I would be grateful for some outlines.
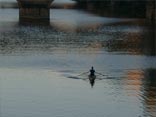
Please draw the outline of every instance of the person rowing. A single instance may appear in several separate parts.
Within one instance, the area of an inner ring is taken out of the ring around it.
[[[92,76],[90,77],[95,76],[95,71],[93,67],[93,65],[90,70],[90,75],[88,76]]]
[[[93,67],[94,66],[92,66],[89,72],[90,72],[89,77],[90,83],[93,88],[95,82],[96,76],[95,75],[95,71]]]

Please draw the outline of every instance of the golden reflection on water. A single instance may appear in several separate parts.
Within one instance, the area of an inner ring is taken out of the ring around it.
[[[127,92],[129,96],[136,96],[140,95],[138,94],[141,90],[142,85],[142,81],[143,75],[144,75],[142,71],[136,70],[130,70],[132,71],[128,71],[126,75],[126,77],[124,81],[124,84],[127,84],[123,86],[125,87],[124,88]]]
[[[142,84],[141,79],[142,79],[144,75],[142,71],[138,70],[132,70],[128,72],[127,75],[127,81],[132,81],[132,84],[130,83],[126,83],[132,85],[141,85]]]
[[[89,32],[93,31],[91,32],[97,31],[100,26],[102,26],[102,23],[88,23],[83,25],[83,23],[74,21],[69,21],[71,22],[65,21],[55,21],[57,22],[54,21],[50,23],[51,26],[56,28],[58,30],[66,32],[76,32],[76,33],[85,31],[89,30],[87,31]]]
[[[143,104],[144,104],[145,116],[147,116],[156,117],[156,70],[154,69],[149,69],[145,71],[145,75],[144,75],[145,77],[144,82],[143,95],[142,95],[144,99],[142,100],[144,101]]]
[[[134,70],[128,71],[126,75],[126,80],[125,78],[124,83],[127,85],[124,85],[124,89],[127,91],[127,95],[134,97],[132,96],[140,97],[141,100],[143,105],[144,110],[144,114],[146,114],[143,116],[150,117],[156,117],[156,78],[155,80],[156,76],[156,70],[154,69],[148,69],[146,70],[142,70],[144,71],[138,70]]]

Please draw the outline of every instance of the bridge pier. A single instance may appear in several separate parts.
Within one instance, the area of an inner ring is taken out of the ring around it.
[[[146,17],[149,22],[153,25],[156,26],[156,1],[154,0],[150,0],[147,2],[146,9]]]
[[[50,6],[53,0],[17,0],[19,7],[19,22],[22,23],[48,23],[50,22]]]

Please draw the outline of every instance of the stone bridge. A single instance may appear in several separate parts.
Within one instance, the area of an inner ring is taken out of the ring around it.
[[[49,23],[50,17],[50,6],[53,1],[54,0],[17,0],[19,8],[19,21],[22,23],[28,22],[35,23],[35,22],[42,23]]]
[[[142,2],[138,0],[131,1],[129,0],[104,0],[106,1],[98,0],[75,0],[73,1],[77,1],[78,5],[80,3],[85,4],[85,7],[89,9],[91,9],[89,8],[95,9],[99,12],[104,12],[107,10],[108,13],[111,14],[115,13],[117,11],[122,11],[117,14],[118,15],[122,15],[122,13],[127,14],[132,13],[136,18],[139,14],[140,15],[147,18],[147,20],[155,24],[156,20],[156,11],[155,13],[156,7],[156,1],[154,0],[143,0]],[[55,0],[17,0],[19,7],[19,21],[22,22],[29,22],[34,23],[32,22],[45,23],[49,23],[50,19],[50,9],[51,3]],[[141,12],[138,12],[139,11]]]
[[[108,16],[113,16],[117,15],[118,16],[122,15],[126,16],[127,14],[128,18],[130,16],[137,18],[136,17],[146,18],[147,20],[147,21],[151,22],[151,23],[156,25],[156,0],[124,0],[75,0],[73,1],[77,1],[79,5],[79,7],[86,8],[84,9],[96,11],[101,14],[110,15]]]

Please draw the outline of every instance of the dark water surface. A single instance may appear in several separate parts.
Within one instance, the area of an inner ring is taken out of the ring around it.
[[[0,9],[0,91],[0,116],[3,117],[156,117],[156,54],[154,33],[153,29],[145,25],[144,24],[144,19],[113,18],[101,17],[78,10],[67,10],[63,9],[51,10],[51,18],[49,26],[25,25],[19,25],[18,20],[18,9]],[[70,77],[71,76],[75,76],[89,70],[91,66],[95,66],[96,71],[108,76],[102,80],[96,80],[93,88],[91,88],[88,80],[82,80],[78,78]]]

